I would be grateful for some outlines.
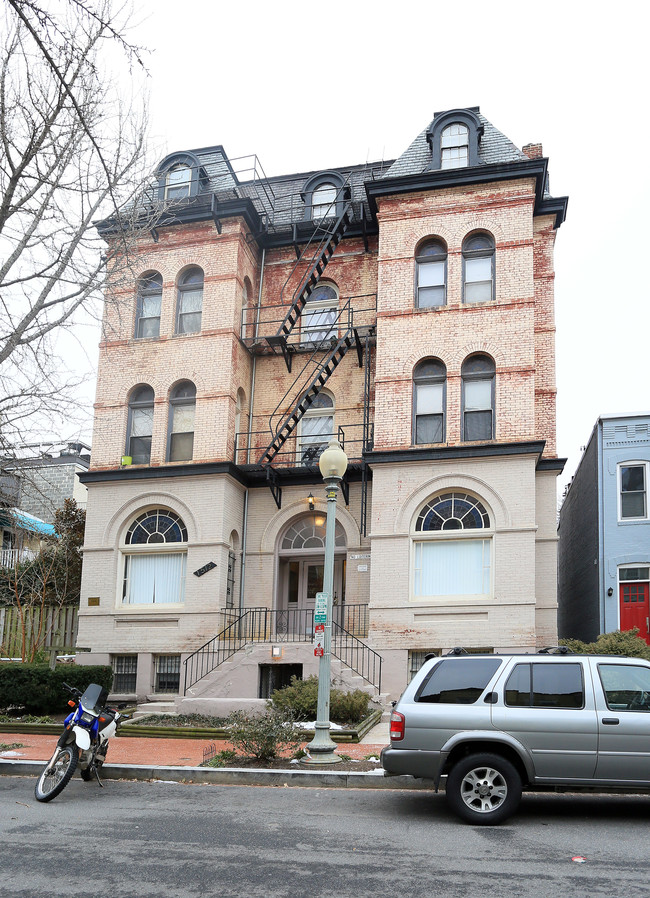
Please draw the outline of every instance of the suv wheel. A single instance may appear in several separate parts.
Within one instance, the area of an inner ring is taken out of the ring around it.
[[[446,798],[453,811],[464,820],[475,825],[493,825],[501,823],[515,812],[521,799],[522,785],[521,779],[515,767],[506,759],[494,754],[473,754],[455,764],[448,776],[446,788]]]

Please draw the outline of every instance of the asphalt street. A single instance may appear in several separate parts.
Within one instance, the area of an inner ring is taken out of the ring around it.
[[[104,789],[76,778],[51,804],[38,804],[33,797],[34,778],[0,777],[0,897],[5,898],[42,898],[46,896],[105,895],[117,898],[181,898],[231,896],[379,898],[397,895],[510,898],[551,898],[568,893],[574,898],[647,897],[650,879],[650,796],[525,795],[518,815],[501,827],[470,827],[452,818],[443,796],[426,792],[252,787],[180,784],[160,782],[105,781]]]

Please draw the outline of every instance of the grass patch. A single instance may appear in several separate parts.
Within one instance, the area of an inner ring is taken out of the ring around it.
[[[13,744],[5,743],[0,743],[0,752],[2,752],[20,748],[24,747],[24,744],[20,743],[11,743]]]

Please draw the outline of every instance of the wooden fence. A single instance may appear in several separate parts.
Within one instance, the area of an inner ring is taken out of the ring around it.
[[[25,627],[26,643],[29,648],[37,638],[39,643],[38,648],[47,649],[54,646],[63,652],[74,650],[76,642],[78,625],[78,607],[67,606],[62,608],[47,607],[42,609],[25,610]],[[22,651],[22,626],[19,612],[15,607],[0,608],[0,655],[5,658],[20,658]],[[39,638],[39,632],[41,625],[41,613],[45,616]]]

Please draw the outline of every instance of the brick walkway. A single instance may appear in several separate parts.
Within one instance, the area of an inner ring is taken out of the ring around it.
[[[109,750],[107,758],[108,763],[123,764],[169,766],[199,766],[203,760],[203,750],[213,743],[209,740],[195,739],[175,739],[136,737],[117,737],[110,740]],[[57,739],[55,735],[43,735],[0,733],[0,742],[7,744],[20,743],[24,746],[9,753],[0,751],[0,757],[24,760],[48,760],[53,752]],[[342,744],[337,746],[336,753],[362,760],[372,754],[378,756],[383,744]],[[214,740],[216,751],[231,747],[225,740]]]

